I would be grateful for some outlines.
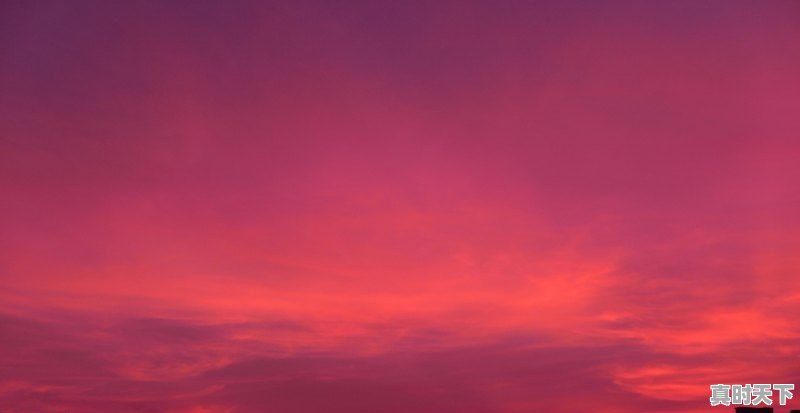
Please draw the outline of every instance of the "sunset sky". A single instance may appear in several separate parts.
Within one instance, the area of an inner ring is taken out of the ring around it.
[[[800,406],[800,2],[794,1],[240,1],[4,1],[0,2],[0,412],[9,413],[531,413],[548,406],[564,413],[729,413],[734,409],[709,407],[710,383],[797,383]]]

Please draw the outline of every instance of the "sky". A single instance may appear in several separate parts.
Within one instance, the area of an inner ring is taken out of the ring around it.
[[[800,3],[793,1],[341,1],[183,1],[143,2],[3,0],[0,4],[0,409],[4,413],[70,412],[163,413],[458,412],[462,413],[583,412],[615,413],[727,412],[733,409],[708,406],[711,383],[800,383],[800,88]]]

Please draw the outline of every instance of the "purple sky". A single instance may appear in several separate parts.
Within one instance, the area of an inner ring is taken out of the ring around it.
[[[729,412],[708,405],[710,383],[800,383],[800,184],[800,1],[672,1],[668,2],[386,1],[339,2],[185,1],[118,2],[0,1],[0,408],[5,412],[225,413],[384,412],[528,413],[549,405],[564,413]]]

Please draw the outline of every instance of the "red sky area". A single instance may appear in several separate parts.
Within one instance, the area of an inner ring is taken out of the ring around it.
[[[0,409],[5,413],[75,412],[132,413],[304,413],[309,412],[522,413],[553,405],[562,413],[729,412],[709,405],[710,383],[800,383],[800,66],[800,3],[791,1],[541,2],[514,1],[74,2],[8,0],[0,5]]]

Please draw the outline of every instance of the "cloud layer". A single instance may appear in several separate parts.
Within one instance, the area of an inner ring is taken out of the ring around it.
[[[560,412],[706,412],[710,383],[796,383],[798,377],[800,208],[798,131],[800,7],[793,2],[630,3],[362,2],[334,5],[325,2],[204,4],[193,2],[129,5],[89,2],[0,5],[0,404],[5,412],[84,411],[191,413],[310,412],[528,412],[552,405]]]

